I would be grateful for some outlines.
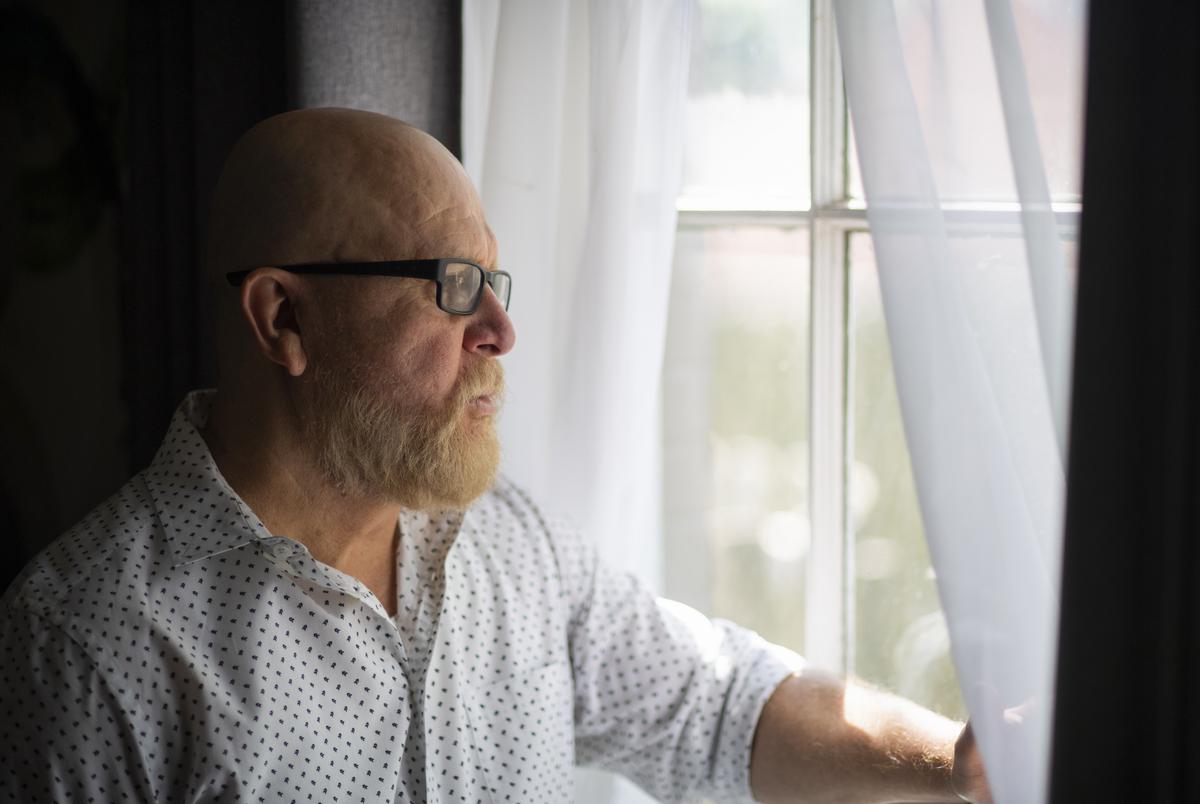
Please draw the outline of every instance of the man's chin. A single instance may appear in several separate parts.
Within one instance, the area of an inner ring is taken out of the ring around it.
[[[491,416],[472,421],[463,421],[446,458],[440,465],[428,467],[421,482],[399,492],[394,500],[408,508],[419,510],[463,510],[491,488],[498,471],[500,450]]]
[[[407,492],[392,498],[391,501],[411,510],[417,510],[431,512],[436,511],[465,510],[492,487],[495,477],[494,472],[486,481],[473,486],[463,486],[453,489],[424,489],[413,492]]]

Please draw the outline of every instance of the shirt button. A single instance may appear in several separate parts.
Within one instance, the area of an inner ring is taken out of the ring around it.
[[[291,556],[292,550],[290,546],[286,544],[281,543],[272,547],[271,551],[274,556],[279,559],[285,559]]]

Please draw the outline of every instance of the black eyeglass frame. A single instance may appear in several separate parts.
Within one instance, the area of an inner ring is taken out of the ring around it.
[[[327,275],[353,275],[386,276],[423,279],[435,281],[437,285],[436,295],[438,308],[453,315],[472,315],[483,296],[484,286],[490,286],[496,292],[494,281],[496,276],[502,276],[507,279],[508,292],[502,300],[497,293],[497,298],[507,311],[511,294],[512,276],[504,271],[487,269],[469,260],[456,258],[425,259],[332,263],[315,263],[271,266],[294,274]],[[480,271],[482,278],[478,291],[469,310],[452,310],[443,305],[442,294],[447,268],[451,264],[469,265]],[[231,272],[225,275],[230,285],[238,287],[256,268]]]

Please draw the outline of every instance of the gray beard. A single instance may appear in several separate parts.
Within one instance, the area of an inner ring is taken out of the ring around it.
[[[304,438],[324,476],[342,495],[396,503],[414,510],[464,509],[492,485],[499,462],[499,444],[492,421],[479,422],[480,431],[472,433],[466,420],[466,401],[481,391],[476,383],[466,383],[443,408],[431,411],[401,411],[394,402],[362,385],[347,393],[347,385],[326,372],[314,371],[312,408],[304,423]]]

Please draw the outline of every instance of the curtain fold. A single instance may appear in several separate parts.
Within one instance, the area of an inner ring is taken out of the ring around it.
[[[527,0],[465,0],[463,7],[463,162],[480,192],[500,249],[500,265],[514,274],[515,290],[510,309],[517,331],[517,347],[505,360],[509,391],[500,426],[504,449],[502,470],[533,493],[553,513],[565,514],[595,541],[603,558],[661,589],[659,387],[682,152],[682,123],[694,11],[693,0],[574,0],[564,4]],[[581,800],[608,800],[593,784],[580,787]],[[620,801],[634,801],[637,792],[621,784]]]
[[[505,444],[504,471],[583,527],[609,560],[632,569],[655,585],[659,576],[657,482],[657,386],[661,367],[681,159],[681,126],[693,13],[691,1],[542,3],[469,0],[464,5],[463,145],[465,166],[477,184],[500,245],[500,265],[513,273],[517,287],[510,309],[518,329],[518,347],[505,360],[510,389],[501,425]]]
[[[207,221],[209,197],[229,148],[246,129],[263,118],[286,110],[285,41],[283,9],[275,5],[213,0],[203,3],[191,1],[176,3],[131,3],[128,9],[129,27],[127,185],[122,191],[122,224],[121,290],[123,398],[128,408],[130,471],[139,471],[151,460],[182,394],[197,387],[214,385],[216,378],[216,352],[212,337],[210,289],[199,259]]]
[[[905,429],[929,546],[951,635],[955,664],[998,802],[1037,802],[1045,799],[1059,588],[1067,397],[1073,293],[1072,260],[1053,214],[1045,141],[1053,143],[1058,184],[1072,185],[1079,140],[1051,138],[1049,132],[1077,122],[1081,87],[1069,77],[1081,75],[1082,6],[988,0],[972,3],[911,2],[873,3],[833,0],[848,101],[856,140]],[[1022,33],[1038,44],[1033,70],[1060,69],[1054,106],[1031,101],[1030,54],[1022,52]],[[1003,225],[981,225],[957,209],[990,209]]]
[[[434,136],[453,153],[460,156],[461,23],[458,6],[438,0],[359,0],[333,3],[320,0],[288,0],[284,3],[287,40],[286,79],[289,105],[293,108],[344,106],[382,113],[404,120]]]

